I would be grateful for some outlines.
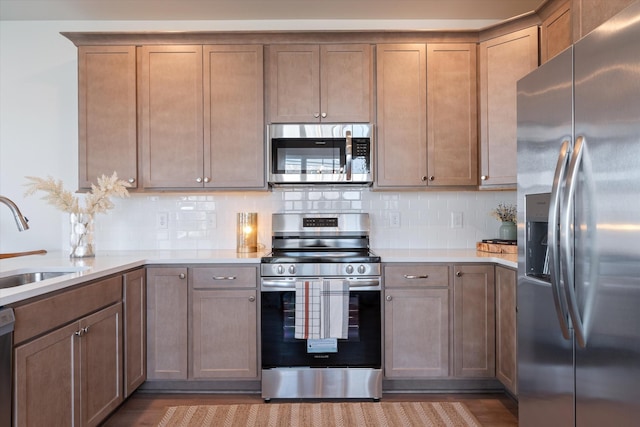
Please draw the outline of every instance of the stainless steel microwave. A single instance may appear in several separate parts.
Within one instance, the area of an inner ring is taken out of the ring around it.
[[[371,185],[373,181],[372,167],[373,125],[369,124],[273,124],[269,126],[268,146],[268,155],[269,185],[320,184],[348,184]]]

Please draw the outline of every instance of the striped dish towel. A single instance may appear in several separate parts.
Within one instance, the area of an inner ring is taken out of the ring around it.
[[[348,338],[348,315],[349,291],[347,282],[340,279],[326,279],[311,281],[296,281],[295,330],[295,338],[302,339]]]

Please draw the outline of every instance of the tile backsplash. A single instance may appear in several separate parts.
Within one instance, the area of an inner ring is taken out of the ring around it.
[[[375,248],[474,248],[476,241],[496,237],[500,224],[489,212],[500,203],[515,203],[516,193],[512,191],[424,192],[379,192],[366,188],[344,189],[331,187],[326,189],[278,189],[271,192],[216,193],[204,194],[132,194],[130,198],[114,200],[116,208],[96,218],[95,231],[97,250],[200,249],[235,249],[235,226],[237,212],[258,212],[258,243],[270,247],[271,214],[277,212],[324,212],[343,211],[368,212],[371,217],[371,245]]]

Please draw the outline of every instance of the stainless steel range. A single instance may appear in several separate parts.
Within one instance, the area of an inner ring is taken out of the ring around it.
[[[381,287],[381,259],[369,250],[369,214],[340,213],[304,214],[273,214],[272,253],[262,258],[261,277],[262,396],[266,401],[275,398],[365,398],[380,399],[382,392],[381,356],[382,352]]]

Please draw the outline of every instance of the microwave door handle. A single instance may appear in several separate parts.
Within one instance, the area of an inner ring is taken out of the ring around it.
[[[569,315],[566,306],[566,301],[560,289],[562,281],[561,276],[561,270],[560,255],[558,251],[559,246],[558,225],[560,218],[561,196],[565,178],[568,161],[571,151],[570,141],[564,140],[561,147],[556,166],[549,206],[548,225],[548,234],[547,238],[550,263],[549,262],[550,276],[550,281],[554,303],[562,334],[565,339],[570,339],[568,320]]]
[[[346,130],[346,145],[345,149],[346,159],[346,181],[352,181],[352,134],[350,130]]]

